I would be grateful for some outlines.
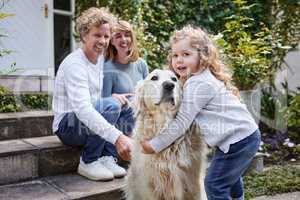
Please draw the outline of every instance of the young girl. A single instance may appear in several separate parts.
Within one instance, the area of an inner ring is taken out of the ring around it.
[[[119,117],[114,124],[117,128],[127,135],[131,135],[134,124],[133,111],[127,104],[130,98],[133,94],[134,88],[137,82],[145,78],[148,73],[148,68],[146,62],[139,57],[136,38],[132,26],[127,22],[123,20],[119,20],[112,28],[112,36],[106,57],[107,59],[104,65],[104,75],[102,97],[105,97],[106,101],[109,101],[111,106],[119,109],[115,109]],[[117,153],[114,146],[107,142],[104,147],[111,153],[108,156],[116,157]]]
[[[205,189],[207,194],[208,200],[216,200],[243,199],[243,190],[242,175],[248,167],[251,161],[258,149],[260,142],[260,134],[258,127],[248,111],[245,105],[240,102],[235,90],[229,83],[229,77],[223,70],[223,65],[218,56],[218,52],[212,41],[206,33],[199,28],[194,28],[190,26],[186,26],[182,30],[176,31],[171,40],[171,54],[169,57],[169,63],[170,67],[180,78],[184,83],[182,104],[176,117],[158,136],[149,141],[145,141],[141,143],[144,153],[149,154],[159,152],[171,145],[177,138],[181,137],[194,121],[198,124],[207,144],[212,147],[217,147],[205,179]]]

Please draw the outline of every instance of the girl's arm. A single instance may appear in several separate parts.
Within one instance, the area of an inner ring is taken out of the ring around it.
[[[212,99],[215,93],[213,88],[210,84],[202,82],[196,80],[194,81],[187,81],[184,87],[183,92],[183,97],[181,105],[175,119],[170,122],[167,127],[163,129],[159,135],[149,141],[149,142],[145,141],[141,142],[142,147],[144,153],[152,153],[156,152],[157,153],[168,147],[170,145],[177,139],[183,135],[190,126],[196,117],[202,109],[205,109],[206,104]]]

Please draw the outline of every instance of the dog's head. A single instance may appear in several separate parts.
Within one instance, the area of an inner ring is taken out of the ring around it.
[[[136,115],[137,114],[144,112],[151,114],[158,112],[176,113],[177,110],[180,103],[181,97],[181,87],[179,81],[176,76],[172,71],[168,70],[162,70],[156,69],[147,76],[145,80],[139,82],[136,87],[135,93],[134,106]]]

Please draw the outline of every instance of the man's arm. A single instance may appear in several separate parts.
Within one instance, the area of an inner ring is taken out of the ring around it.
[[[88,72],[83,68],[87,67],[76,63],[70,66],[64,72],[66,92],[73,112],[75,113],[79,120],[83,123],[96,134],[113,144],[115,144],[117,140],[122,133],[113,126],[107,122],[103,116],[95,110],[91,102],[91,98],[89,90],[88,77]]]

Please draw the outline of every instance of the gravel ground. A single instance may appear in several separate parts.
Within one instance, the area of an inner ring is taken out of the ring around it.
[[[271,196],[264,196],[258,197],[252,200],[300,200],[300,192],[293,192],[294,193],[277,194],[279,195]]]

